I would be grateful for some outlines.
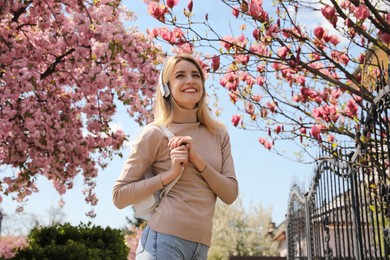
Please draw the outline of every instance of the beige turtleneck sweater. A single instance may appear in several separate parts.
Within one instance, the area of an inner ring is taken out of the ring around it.
[[[154,214],[148,222],[149,227],[158,232],[174,235],[184,239],[210,246],[212,233],[212,221],[217,197],[228,204],[233,203],[238,195],[238,184],[236,178],[229,136],[225,128],[221,128],[216,134],[211,132],[197,121],[196,110],[189,110],[177,107],[175,111],[174,122],[166,126],[177,136],[192,136],[197,151],[203,158],[207,164],[206,169],[201,173],[189,162],[181,177],[176,184],[161,201]],[[168,140],[166,136],[158,126],[151,124],[144,128],[125,163],[122,171],[113,188],[113,202],[120,209],[138,202],[163,187],[160,173],[170,170],[171,164],[168,146]],[[146,170],[151,165],[156,175],[151,178],[145,180],[143,176]]]

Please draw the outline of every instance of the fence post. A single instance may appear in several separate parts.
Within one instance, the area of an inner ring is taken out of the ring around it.
[[[305,218],[306,234],[306,238],[307,244],[306,242],[307,254],[308,259],[313,259],[312,254],[312,244],[310,222],[310,205],[308,193],[306,193],[305,196]]]
[[[357,175],[357,171],[355,167],[352,167],[351,176],[351,189],[352,193],[351,195],[352,199],[352,203],[353,227],[353,233],[355,241],[355,254],[356,260],[362,260],[362,254],[361,237],[360,222],[359,203],[358,190]]]

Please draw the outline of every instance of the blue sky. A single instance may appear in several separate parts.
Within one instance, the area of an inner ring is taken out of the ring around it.
[[[235,128],[230,122],[231,116],[236,113],[235,107],[228,101],[226,92],[221,90],[223,112],[220,118],[228,127],[231,138],[232,150],[240,191],[240,195],[247,207],[251,204],[256,205],[260,203],[266,208],[272,207],[273,221],[279,224],[283,221],[287,210],[287,205],[291,184],[297,183],[307,188],[310,183],[314,168],[312,165],[306,165],[282,158],[266,150],[257,142],[261,134],[254,131],[246,131]],[[99,202],[95,209],[97,216],[94,220],[89,218],[84,215],[91,208],[84,201],[82,178],[78,177],[75,181],[75,187],[66,193],[63,198],[66,204],[61,211],[63,215],[60,219],[76,225],[82,222],[90,221],[97,225],[119,228],[127,225],[125,217],[132,217],[132,210],[128,208],[119,210],[112,204],[112,187],[121,170],[126,157],[130,151],[130,146],[123,151],[124,158],[114,158],[106,169],[98,174],[96,190]],[[37,183],[40,192],[31,196],[23,214],[18,216],[15,212],[17,203],[6,197],[0,207],[5,214],[2,229],[2,233],[23,232],[34,224],[35,220],[42,224],[49,224],[52,216],[49,212],[58,207],[59,196],[47,180],[40,178]],[[137,12],[138,20],[133,24],[138,26],[141,31],[145,31],[146,27],[162,26],[147,14],[146,7],[142,0],[136,1],[126,0],[122,2],[127,5],[129,9]],[[210,22],[219,22],[217,29],[222,31],[228,29],[231,17],[227,10],[221,9],[221,4],[216,5],[217,0],[202,8],[202,12],[209,12]],[[115,121],[130,137],[130,142],[135,139],[141,130],[128,116],[124,108],[119,111]],[[285,148],[286,150],[293,149],[294,145]],[[207,85],[212,83],[210,78]],[[199,4],[195,0],[195,5]]]

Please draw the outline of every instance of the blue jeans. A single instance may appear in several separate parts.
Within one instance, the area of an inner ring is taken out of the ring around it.
[[[202,244],[190,241],[171,235],[160,233],[153,230],[148,226],[146,226],[140,238],[136,252],[136,260],[207,260],[207,256],[209,247]]]

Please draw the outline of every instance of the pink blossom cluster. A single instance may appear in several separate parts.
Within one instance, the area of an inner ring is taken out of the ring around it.
[[[232,14],[237,18],[238,18],[240,14],[245,15],[251,16],[254,20],[256,20],[260,22],[268,22],[269,19],[268,14],[264,9],[263,6],[263,0],[251,0],[247,2],[243,1],[240,6],[234,6],[232,9]]]
[[[186,40],[184,36],[184,32],[179,28],[176,27],[171,30],[166,27],[162,27],[160,28],[154,28],[150,30],[148,30],[148,34],[152,37],[154,38],[161,37],[161,38],[175,47],[172,51],[174,53],[192,53],[193,51],[193,46],[190,42]]]
[[[23,201],[32,193],[38,191],[34,181],[40,174],[53,182],[54,186],[60,195],[72,188],[75,176],[82,173],[86,187],[86,202],[96,206],[97,200],[93,191],[95,186],[94,180],[98,173],[98,167],[105,168],[106,160],[118,153],[125,139],[124,133],[120,130],[113,131],[111,127],[118,100],[127,106],[130,116],[141,124],[151,121],[151,107],[158,74],[155,66],[160,62],[160,50],[156,48],[149,37],[132,28],[125,29],[120,18],[123,11],[121,6],[107,0],[95,1],[56,0],[36,1],[26,1],[10,0],[3,3],[0,16],[0,163],[16,169],[15,173],[5,177],[0,182],[0,192],[4,194],[16,194],[17,201]]]
[[[133,227],[132,227],[130,231],[130,234],[125,236],[126,245],[128,246],[130,250],[129,252],[128,259],[131,260],[135,259],[136,254],[136,250],[138,245],[139,240],[142,234],[143,228]]]
[[[259,143],[263,145],[266,149],[270,150],[273,147],[274,143],[273,141],[268,141],[266,138],[262,137],[260,138],[259,139]]]
[[[147,30],[149,35],[154,38],[160,37],[164,40],[169,43],[173,46],[172,53],[193,53],[193,45],[184,37],[184,33],[179,27],[175,27],[171,30],[165,26],[160,28],[152,28],[151,30]],[[166,1],[166,4],[162,3],[159,1],[147,1],[143,0],[148,6],[148,10],[149,14],[161,22],[165,22],[165,15],[169,14],[170,12],[179,2],[178,0],[170,0]],[[184,14],[189,17],[191,14],[193,6],[192,0],[189,0],[187,6],[184,10]]]
[[[179,18],[180,9],[175,13],[178,1],[145,1],[149,6],[149,13],[167,25],[171,25],[173,29],[150,29],[150,35],[159,38],[176,47],[184,43],[192,46],[184,51],[194,52],[196,47],[210,46],[213,54],[204,54],[204,60],[209,63],[210,72],[214,72],[220,75],[219,82],[228,92],[230,100],[243,113],[233,115],[231,121],[234,126],[244,128],[251,124],[268,133],[268,137],[259,140],[268,150],[273,147],[277,138],[283,139],[299,137],[301,141],[305,138],[318,142],[328,141],[335,142],[335,134],[355,129],[354,124],[359,125],[358,115],[362,105],[362,98],[370,102],[373,98],[370,90],[365,91],[362,72],[353,73],[368,64],[367,51],[372,44],[383,50],[388,51],[384,44],[390,43],[390,37],[386,29],[390,23],[390,13],[376,0],[376,5],[369,5],[367,1],[353,1],[345,0],[329,3],[318,3],[317,7],[291,0],[286,3],[275,3],[276,12],[267,12],[262,0],[234,1],[230,3],[233,18],[239,22],[239,31],[226,35],[220,35],[216,30],[215,37],[202,36],[196,28],[201,23],[209,33],[214,29],[208,19],[208,13],[202,22],[196,21],[191,15],[194,1],[190,1],[184,11],[185,22]],[[327,19],[324,23],[311,27],[299,22],[300,9],[306,7]],[[373,63],[369,70],[374,78],[380,73]],[[273,127],[263,124],[263,120],[274,123]],[[214,46],[215,41],[219,43],[220,47]],[[335,28],[329,29],[328,22]]]
[[[362,1],[358,1],[358,3],[348,0],[340,1],[339,5],[345,12],[345,16],[350,17],[350,18],[345,19],[345,24],[354,32],[353,26],[356,25],[361,26],[365,31],[365,25],[362,23],[370,17],[374,19],[381,19],[385,20],[390,25],[390,13],[387,9],[387,12],[381,12],[380,18],[376,17],[370,10],[366,4]],[[323,15],[323,16],[335,26],[338,20],[336,10],[334,6],[327,5],[320,9]],[[390,34],[382,30],[378,30],[377,34],[385,44],[390,44]]]
[[[11,259],[13,258],[15,254],[15,250],[23,248],[27,246],[27,242],[26,237],[22,236],[3,236],[1,237],[0,238],[0,258],[5,259]]]

